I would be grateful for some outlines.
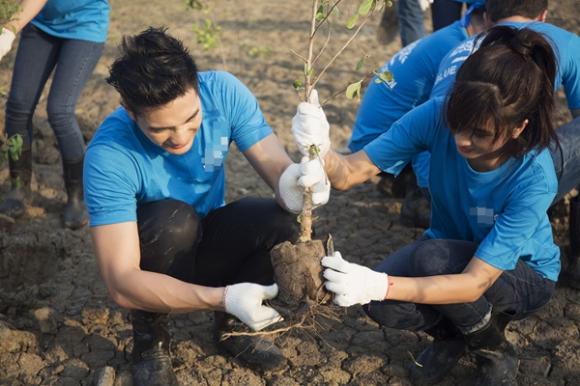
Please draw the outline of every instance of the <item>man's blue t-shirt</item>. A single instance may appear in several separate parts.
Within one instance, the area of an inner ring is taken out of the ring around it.
[[[108,0],[48,0],[40,13],[30,22],[35,26],[51,36],[67,39],[82,40],[102,43],[106,41],[108,31],[110,6]]]
[[[198,74],[202,116],[202,123],[196,135],[191,149],[183,155],[170,154],[147,138],[123,108],[119,108],[105,119],[89,144],[84,163],[84,193],[90,219],[90,227],[136,220],[137,204],[171,198],[189,203],[201,217],[223,205],[225,188],[224,165],[232,140],[242,153],[273,132],[266,122],[255,97],[237,78],[227,72],[203,72]]]
[[[388,62],[379,71],[389,71],[393,76],[393,81],[386,83],[375,83],[376,77],[372,79],[364,94],[354,125],[349,145],[350,150],[355,152],[361,149],[368,143],[389,129],[393,123],[409,111],[427,100],[430,94],[441,60],[447,53],[461,42],[468,38],[467,31],[460,20],[403,48]]]
[[[555,82],[556,90],[563,86],[567,99],[568,105],[571,110],[580,109],[580,38],[572,33],[548,23],[538,22],[519,23],[513,22],[497,24],[519,28],[529,28],[546,36],[553,47],[557,60],[557,72]],[[454,83],[457,71],[466,59],[476,50],[483,39],[483,37],[476,42],[477,38],[472,37],[449,52],[441,62],[430,97],[446,96]]]
[[[429,185],[432,199],[431,227],[425,233],[430,238],[465,240],[480,243],[475,256],[500,270],[513,270],[520,258],[543,277],[556,281],[560,270],[559,248],[554,243],[547,211],[557,193],[557,181],[552,160],[548,150],[530,152],[519,158],[511,158],[494,170],[486,172],[475,171],[457,151],[453,135],[446,125],[443,112],[444,98],[435,98],[418,107],[403,117],[387,132],[366,146],[364,150],[375,165],[385,172],[396,174],[417,153],[428,150],[432,157]]]

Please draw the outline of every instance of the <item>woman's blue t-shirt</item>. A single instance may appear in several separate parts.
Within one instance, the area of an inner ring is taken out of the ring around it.
[[[137,204],[171,198],[189,203],[201,217],[210,211],[223,205],[225,188],[224,165],[232,141],[243,152],[273,132],[266,122],[256,99],[246,87],[231,74],[223,72],[203,72],[198,74],[199,87],[202,109],[202,123],[196,135],[191,149],[183,155],[172,155],[149,140],[122,107],[118,109],[106,118],[95,134],[88,147],[84,164],[84,190],[91,226],[95,226],[132,221],[136,221]]]
[[[431,225],[426,232],[427,237],[441,239],[454,239],[478,242],[479,246],[475,254],[480,259],[501,270],[513,270],[519,258],[544,277],[556,281],[560,271],[560,252],[553,240],[552,231],[547,212],[557,192],[557,181],[551,157],[548,150],[530,152],[519,158],[510,158],[497,169],[487,172],[478,172],[472,169],[467,161],[457,151],[453,136],[443,119],[444,98],[435,98],[412,110],[392,126],[390,130],[363,148],[372,162],[385,172],[396,174],[416,154],[427,149],[431,154],[431,169],[429,184],[432,200]]]
[[[48,0],[40,13],[30,22],[35,26],[44,32],[52,36],[67,39],[90,41],[100,43],[105,42],[108,34],[110,5],[108,0]]]

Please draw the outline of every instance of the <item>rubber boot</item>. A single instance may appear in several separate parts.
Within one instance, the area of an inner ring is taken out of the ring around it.
[[[580,197],[576,196],[570,201],[569,228],[570,252],[568,256],[568,264],[564,273],[569,284],[576,289],[580,289],[580,213]]]
[[[476,386],[508,386],[517,385],[516,377],[519,365],[519,361],[514,348],[505,338],[504,331],[508,321],[502,319],[497,315],[493,315],[486,326],[479,330],[469,334],[465,335],[466,342],[471,353],[475,354],[478,364],[478,376],[474,384]]]
[[[9,167],[10,173],[11,189],[0,204],[0,213],[13,218],[19,218],[23,216],[26,211],[26,207],[30,202],[31,198],[31,194],[32,158],[31,149],[23,150],[16,161],[9,157]]]
[[[224,334],[235,331],[248,331],[247,327],[241,322],[231,315],[221,312],[215,312],[215,338],[217,344],[231,355],[245,364],[252,369],[264,372],[273,372],[283,369],[286,365],[286,360],[282,352],[273,342],[268,340],[263,337],[253,336],[235,336],[225,337]]]
[[[152,313],[134,309],[131,313],[133,329],[134,348],[132,354],[132,373],[134,386],[177,386],[178,384],[172,365],[169,348],[170,342],[170,337],[168,329],[168,318],[167,314]]]
[[[66,191],[67,191],[67,202],[64,208],[63,215],[63,223],[66,228],[73,229],[78,229],[87,224],[88,220],[87,215],[83,201],[83,158],[79,161],[75,162],[63,162],[63,168]]]
[[[467,351],[467,344],[462,334],[448,320],[444,320],[430,329],[424,331],[434,338],[432,344],[422,351],[416,359],[410,370],[410,375],[414,384],[433,384],[442,380],[454,367],[461,358]]]

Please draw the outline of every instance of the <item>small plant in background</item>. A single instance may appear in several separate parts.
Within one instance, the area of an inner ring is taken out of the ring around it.
[[[15,0],[0,0],[0,26],[3,26],[10,21],[11,21],[14,15],[20,8],[20,2]]]
[[[17,160],[19,159],[22,151],[23,144],[23,140],[22,136],[17,134],[10,137],[7,137],[4,133],[0,137],[0,165],[4,164],[8,159]]]
[[[200,12],[204,15],[202,19],[194,23],[192,28],[195,35],[197,44],[201,46],[205,52],[217,49],[220,56],[224,69],[227,69],[227,63],[225,57],[225,53],[222,46],[220,37],[222,29],[220,25],[216,21],[214,10],[220,6],[219,2],[214,1],[186,0],[186,6],[196,12]]]

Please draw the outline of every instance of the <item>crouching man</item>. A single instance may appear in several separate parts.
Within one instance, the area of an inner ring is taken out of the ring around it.
[[[168,313],[215,310],[216,338],[238,326],[241,321],[255,331],[281,320],[281,315],[261,303],[278,295],[268,254],[271,248],[282,241],[295,239],[297,235],[295,216],[289,213],[299,211],[302,205],[302,192],[305,184],[313,189],[315,205],[326,204],[330,188],[323,170],[314,163],[293,164],[266,122],[255,98],[239,80],[225,72],[198,72],[193,59],[180,41],[168,35],[164,29],[149,28],[141,34],[123,39],[120,55],[112,65],[108,81],[120,94],[123,105],[105,119],[89,145],[84,166],[85,196],[89,212],[91,231],[102,276],[113,299],[123,307],[131,309],[134,341],[133,372],[135,385],[173,385],[177,383],[171,364],[167,323]],[[231,141],[235,143],[253,168],[275,192],[276,199],[246,198],[224,205],[224,165]],[[230,337],[219,344],[240,360],[261,370],[275,370],[285,365],[285,359],[275,345],[261,343],[256,337]]]

